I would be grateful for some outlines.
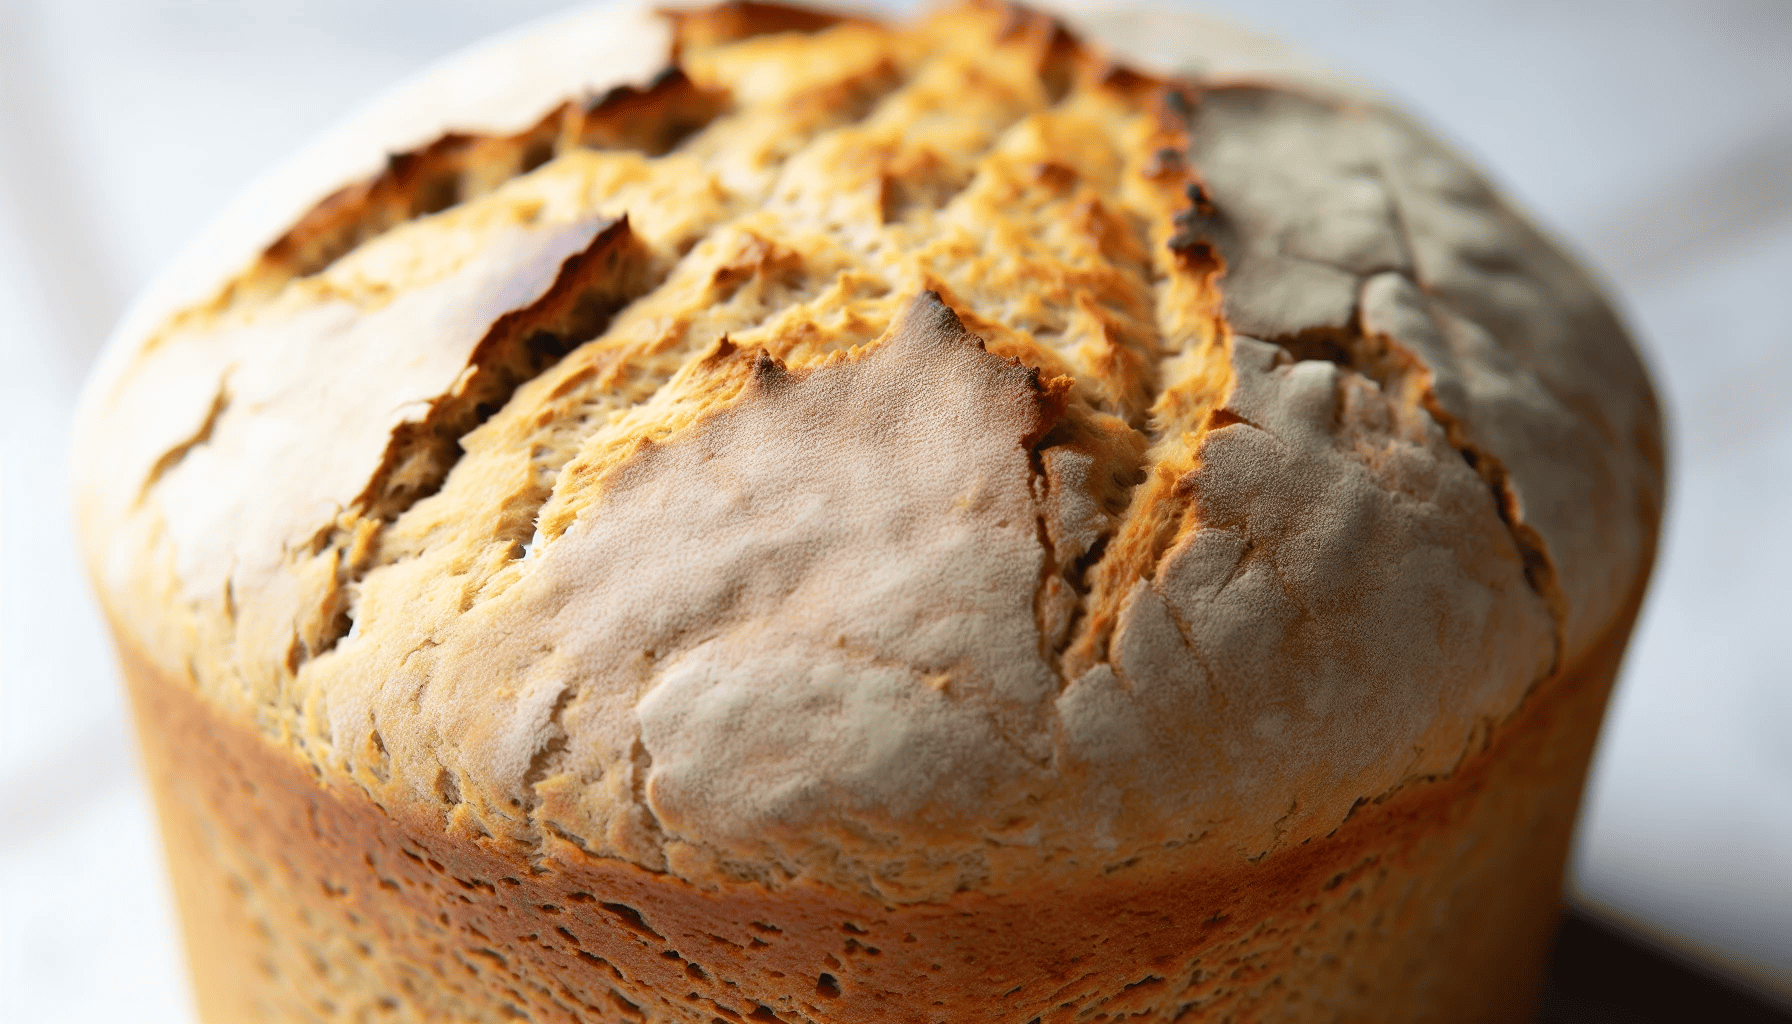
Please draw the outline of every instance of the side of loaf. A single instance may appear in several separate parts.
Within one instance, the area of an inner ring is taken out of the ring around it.
[[[76,458],[83,541],[134,690],[194,947],[232,951],[200,985],[208,1015],[394,1019],[1077,1019],[1147,1012],[1333,1019],[1503,1019],[1524,1010],[1551,925],[1563,852],[1599,713],[1651,562],[1663,486],[1659,418],[1641,363],[1595,286],[1444,146],[1377,100],[1264,78],[1170,77],[1128,67],[1049,17],[999,3],[949,6],[909,26],[754,2],[668,15],[666,72],[562,105],[513,135],[449,134],[319,203],[214,297],[117,346],[85,402]]]

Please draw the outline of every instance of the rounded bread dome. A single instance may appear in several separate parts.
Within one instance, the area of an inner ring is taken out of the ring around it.
[[[144,656],[330,779],[518,858],[594,854],[687,878],[823,883],[901,903],[1115,870],[1159,849],[1234,861],[1328,834],[1361,802],[1448,772],[1552,673],[1574,663],[1624,617],[1646,579],[1663,489],[1658,414],[1643,368],[1597,287],[1448,148],[1364,89],[1271,70],[1142,71],[1031,11],[973,1],[905,26],[746,2],[654,21],[633,7],[583,14],[518,86],[535,119],[503,131],[444,134],[314,206],[240,271],[207,277],[223,243],[180,270],[214,297],[121,329],[84,402],[76,459],[82,535],[110,617]],[[298,178],[362,154],[347,134],[298,158]]]

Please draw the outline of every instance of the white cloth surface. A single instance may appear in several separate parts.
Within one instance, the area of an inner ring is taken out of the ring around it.
[[[1792,566],[1792,323],[1778,307],[1792,285],[1792,16],[1778,0],[1589,0],[1566,6],[1533,0],[1210,0],[1204,8],[1250,21],[1364,75],[1441,126],[1611,281],[1659,378],[1672,423],[1672,495],[1662,561],[1604,734],[1572,873],[1577,899],[1792,1002],[1792,602],[1784,595]],[[70,410],[80,378],[123,304],[249,179],[380,89],[464,44],[562,6],[545,0],[436,2],[121,0],[0,0],[0,538],[0,1020],[193,1020],[151,809],[138,776],[111,654],[74,555],[64,463]]]

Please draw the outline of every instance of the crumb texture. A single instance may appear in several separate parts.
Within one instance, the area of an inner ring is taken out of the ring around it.
[[[1659,415],[1636,353],[1594,285],[1458,159],[1407,118],[1372,100],[1261,81],[1162,78],[1127,68],[1045,15],[972,1],[903,26],[748,2],[676,14],[667,72],[561,105],[515,136],[450,135],[325,200],[217,294],[128,345],[127,368],[88,401],[77,452],[83,539],[110,615],[149,663],[325,780],[527,873],[583,856],[706,887],[826,888],[895,906],[1097,878],[1170,848],[1235,866],[1329,835],[1364,802],[1458,770],[1551,674],[1586,660],[1645,579],[1662,498]],[[823,1000],[847,973],[808,982]]]

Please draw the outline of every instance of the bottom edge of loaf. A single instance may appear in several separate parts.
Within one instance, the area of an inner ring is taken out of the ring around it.
[[[1559,909],[1562,871],[1588,762],[1636,605],[1586,660],[1547,681],[1450,778],[1414,784],[1360,807],[1332,835],[1228,866],[1164,859],[1048,892],[960,893],[945,901],[893,907],[816,885],[773,892],[749,885],[708,888],[568,848],[526,863],[441,831],[440,824],[395,817],[350,786],[328,783],[246,726],[231,721],[127,648],[121,653],[175,884],[199,1005],[206,1021],[902,1021],[1327,1020],[1521,1020],[1531,1015]]]

